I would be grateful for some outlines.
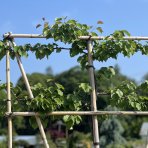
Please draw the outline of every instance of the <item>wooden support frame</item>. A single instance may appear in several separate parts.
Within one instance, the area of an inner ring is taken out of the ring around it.
[[[90,83],[92,88],[91,97],[91,111],[64,111],[50,112],[46,114],[49,115],[57,115],[55,116],[62,115],[88,115],[92,116],[93,128],[93,134],[94,144],[94,148],[99,148],[99,138],[98,123],[97,116],[100,115],[148,115],[148,111],[143,112],[141,111],[97,111],[96,100],[96,92],[94,74],[93,64],[92,55],[92,46],[93,48],[92,41],[95,40],[103,40],[107,37],[101,36],[92,36],[94,37],[88,36],[80,36],[79,39],[82,40],[87,40],[87,44],[89,69],[88,68],[89,73]],[[36,119],[39,126],[40,131],[43,139],[45,148],[49,148],[44,130],[39,117],[40,115],[40,113],[32,112],[12,112],[11,109],[11,103],[10,84],[10,71],[9,54],[9,50],[7,50],[6,53],[6,63],[7,83],[7,96],[8,100],[7,105],[7,112],[5,113],[5,117],[6,115],[8,119],[8,148],[12,148],[12,116],[35,116]],[[5,38],[9,38],[8,37],[13,39],[14,38],[46,38],[45,36],[38,34],[13,34],[7,33],[3,35],[4,37]],[[26,85],[30,98],[33,98],[33,95],[25,72],[23,68],[22,64],[18,55],[16,55],[17,61],[19,66]],[[148,40],[148,37],[138,36],[126,36],[128,37],[123,37],[124,40]],[[109,37],[110,39],[113,37]]]

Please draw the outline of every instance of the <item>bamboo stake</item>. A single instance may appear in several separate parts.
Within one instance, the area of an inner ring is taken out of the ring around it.
[[[67,115],[81,115],[81,116],[85,115],[89,116],[94,115],[134,115],[138,116],[141,115],[146,116],[148,115],[148,111],[56,111],[52,112],[46,113],[47,116],[52,116],[52,115],[56,116]],[[13,112],[11,113],[7,112],[6,111],[5,116],[11,116],[9,115],[14,116],[39,116],[42,114],[35,112]]]
[[[11,110],[11,97],[10,82],[10,59],[9,50],[7,50],[6,53],[6,76],[7,90],[7,110],[9,114],[8,119],[7,117],[8,123],[8,148],[12,148],[12,125]]]
[[[29,96],[32,100],[34,98],[33,94],[31,90],[30,85],[29,83],[24,69],[19,56],[16,54],[16,58],[21,72],[22,74],[22,76],[24,80],[27,90],[29,94]],[[44,130],[43,126],[39,117],[40,116],[37,116],[35,115],[36,120],[40,131],[41,135],[45,148],[49,148],[49,147],[46,136]]]
[[[7,33],[3,35],[4,38],[8,37],[13,38],[45,38],[47,37],[40,34],[11,34]],[[93,37],[89,36],[82,36],[78,37],[79,39],[86,40],[90,39],[91,40],[103,40],[107,37],[103,36],[91,36]],[[147,36],[143,37],[145,36],[125,36],[127,37],[123,37],[123,39],[128,40],[148,40],[148,37]],[[111,36],[110,39],[112,38]]]
[[[96,93],[95,83],[94,74],[93,62],[92,57],[92,41],[90,40],[88,40],[87,45],[88,54],[88,58],[89,70],[88,68],[89,74],[90,84],[92,88],[91,97],[91,110],[93,111],[97,111],[96,98],[97,98]],[[93,128],[93,134],[94,148],[98,148],[100,147],[99,144],[99,136],[98,127],[98,123],[97,116],[95,115],[92,116]]]

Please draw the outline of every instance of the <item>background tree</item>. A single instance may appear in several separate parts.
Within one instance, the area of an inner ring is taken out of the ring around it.
[[[102,147],[105,147],[110,144],[117,145],[115,144],[120,144],[124,145],[126,142],[125,138],[122,135],[124,131],[124,129],[122,125],[118,119],[117,120],[116,116],[110,116],[110,117],[104,120],[101,125],[100,130],[100,136],[101,134],[100,142]],[[113,107],[115,108],[113,108],[109,106],[105,109],[108,110],[117,110],[117,108]]]
[[[87,83],[89,82],[88,75],[87,71],[85,70],[81,71],[83,70],[78,66],[76,66],[72,68],[67,71],[61,73],[55,76],[55,81],[59,82],[61,84],[65,87],[65,92],[66,94],[71,93],[73,92],[78,85],[78,84],[83,83]]]

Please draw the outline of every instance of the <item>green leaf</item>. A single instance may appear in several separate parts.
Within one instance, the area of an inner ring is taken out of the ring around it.
[[[138,103],[136,103],[136,108],[139,110],[141,110],[141,105]]]
[[[56,83],[54,84],[58,87],[57,88],[64,90],[64,88],[61,84]]]
[[[4,44],[1,40],[0,43],[1,48]]]
[[[130,33],[126,30],[121,30],[128,36],[130,36]]]
[[[91,91],[91,86],[90,88],[89,84],[85,83],[81,83],[79,86],[79,88],[80,88],[85,92],[87,93]]]
[[[43,122],[42,123],[44,128],[49,128],[47,127],[48,123],[49,120],[44,118],[43,118]]]
[[[38,127],[36,121],[35,117],[30,117],[29,120],[30,125],[35,129]]]
[[[47,82],[53,82],[53,79],[47,79]]]
[[[56,53],[60,53],[61,51],[60,47],[59,49],[58,47],[56,50]]]
[[[55,18],[56,23],[57,21],[61,21],[63,19],[61,18]]]
[[[116,90],[116,93],[120,99],[121,98],[123,97],[123,92],[119,89]]]
[[[57,89],[58,94],[61,96],[63,96],[63,92],[61,90]]]
[[[141,89],[145,90],[146,89],[148,88],[148,80],[144,80],[146,81],[140,85]]]
[[[132,102],[129,101],[131,106],[134,108],[135,108],[135,102],[130,101]]]
[[[70,52],[70,56],[73,57],[79,54],[79,51],[75,49],[71,49]]]
[[[63,116],[64,123],[65,121],[66,123],[69,119],[69,116],[71,115],[67,115]]]
[[[15,53],[17,53],[19,49],[19,48],[20,47],[16,46],[13,48]]]
[[[68,20],[67,23],[76,24],[76,21],[74,20]]]
[[[81,116],[76,116],[76,124],[79,124],[82,120]]]
[[[101,27],[97,27],[96,29],[101,33],[103,33],[103,31]]]
[[[94,32],[91,32],[91,36],[98,36],[98,34]]]
[[[55,103],[56,101],[57,105],[61,106],[63,104],[63,100],[62,100],[59,98],[55,98]]]

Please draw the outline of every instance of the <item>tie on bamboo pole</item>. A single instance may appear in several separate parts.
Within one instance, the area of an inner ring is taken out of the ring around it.
[[[13,113],[11,111],[11,97],[10,82],[10,59],[9,50],[6,50],[6,76],[7,90],[7,110],[9,114]],[[12,148],[12,119],[10,115],[7,117],[8,123],[8,148]]]
[[[28,93],[30,98],[33,99],[34,97],[30,87],[30,84],[29,83],[24,69],[19,56],[20,55],[16,54],[17,63],[18,63],[20,70],[22,74],[22,76],[24,80]],[[45,132],[39,116],[37,115],[35,115],[36,120],[40,131],[44,146],[46,147],[44,148],[49,148],[49,144],[48,144]],[[13,42],[12,49],[14,44],[15,47],[17,45]]]
[[[91,110],[93,111],[97,111],[96,99],[97,99],[96,93],[95,82],[94,73],[94,69],[92,57],[92,41],[90,40],[87,41],[88,58],[88,68],[89,74],[90,84],[92,88],[91,97]],[[98,123],[97,116],[95,115],[92,116],[93,128],[93,136],[94,148],[98,148],[100,147],[99,144],[99,138]]]

